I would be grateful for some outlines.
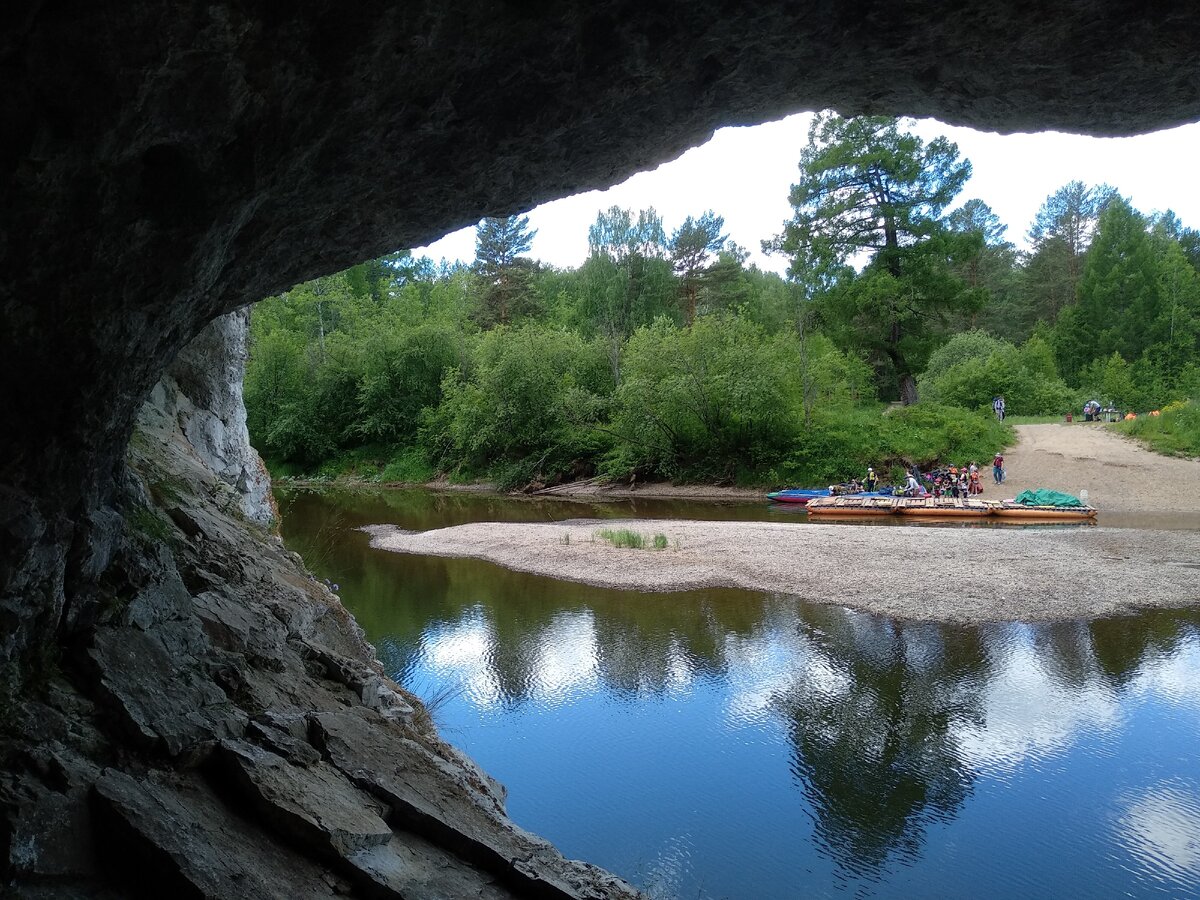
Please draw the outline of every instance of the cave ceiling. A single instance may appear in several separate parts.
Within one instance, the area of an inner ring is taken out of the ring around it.
[[[0,373],[9,402],[5,415],[22,427],[0,439],[7,484],[59,479],[70,498],[103,489],[142,398],[180,347],[216,314],[397,247],[417,246],[488,214],[508,214],[578,190],[608,185],[702,141],[720,125],[756,123],[805,109],[933,116],[948,122],[1004,131],[1050,128],[1107,135],[1141,132],[1200,118],[1200,6],[1094,0],[919,2],[634,2],[627,0],[576,2],[135,3],[41,2],[10,13],[0,43],[0,311]]]

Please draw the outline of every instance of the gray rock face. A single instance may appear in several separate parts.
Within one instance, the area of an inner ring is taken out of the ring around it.
[[[541,896],[559,898],[631,898],[638,895],[626,883],[583,863],[566,860],[550,845],[516,827],[504,814],[503,789],[439,737],[420,702],[386,677],[359,629],[335,595],[308,574],[275,536],[244,514],[242,490],[211,466],[230,457],[193,444],[197,414],[180,415],[183,402],[147,404],[130,451],[124,514],[110,565],[97,584],[90,619],[78,621],[62,654],[41,671],[42,685],[27,681],[27,697],[8,711],[0,747],[8,768],[0,775],[0,846],[4,888],[19,896],[173,896],[219,898],[371,897],[432,898]],[[198,374],[171,377],[170,392],[221,406],[228,394],[182,393],[182,385],[202,380],[204,369],[197,358]]]
[[[247,355],[249,311],[246,307],[215,319],[182,350],[151,394],[148,408],[143,408],[142,416],[153,415],[156,411],[175,416],[184,435],[203,463],[233,488],[240,497],[240,510],[251,521],[268,527],[275,521],[276,513],[270,493],[270,479],[258,454],[250,444],[246,426],[246,411],[242,391]]]

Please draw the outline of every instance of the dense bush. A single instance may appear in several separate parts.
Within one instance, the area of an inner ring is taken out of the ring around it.
[[[688,329],[678,329],[664,319],[637,331],[627,344],[612,424],[618,442],[606,465],[613,474],[635,469],[659,477],[732,480],[741,472],[751,472],[780,456],[799,427],[801,384],[796,337],[788,333],[766,336],[756,324],[731,316],[707,316]]]
[[[931,355],[929,366],[919,379],[922,395],[928,401],[974,409],[990,409],[993,397],[1004,395],[1009,415],[1055,415],[1067,412],[1077,405],[1079,393],[1067,387],[1058,376],[1051,346],[1035,335],[1019,348],[979,331],[958,334]]]
[[[820,415],[796,440],[792,451],[772,473],[776,482],[818,486],[863,476],[867,467],[872,466],[899,483],[905,469],[915,466],[926,469],[938,464],[959,464],[975,461],[982,465],[996,452],[1011,443],[1012,431],[989,414],[922,402],[911,407],[887,410],[878,407],[843,410],[833,415]]]
[[[613,390],[605,349],[598,342],[589,342],[574,333],[531,323],[516,328],[498,327],[477,337],[466,372],[449,374],[442,385],[443,401],[439,407],[428,410],[420,438],[443,467],[471,474],[489,474],[505,485],[557,477],[571,470],[577,462],[591,460],[604,448],[604,436],[587,422],[588,404],[604,400]]]

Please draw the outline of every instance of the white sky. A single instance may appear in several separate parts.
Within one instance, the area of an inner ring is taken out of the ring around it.
[[[537,230],[530,256],[559,267],[578,266],[587,256],[587,231],[599,211],[615,205],[636,210],[652,206],[661,214],[668,234],[687,217],[711,209],[724,217],[728,236],[751,252],[750,260],[765,269],[784,272],[786,259],[762,256],[760,241],[777,233],[791,212],[786,195],[798,177],[799,154],[806,141],[811,114],[805,113],[757,126],[719,129],[709,142],[652,171],[637,174],[606,191],[591,191],[543,204],[529,212],[531,226]],[[1200,154],[1200,122],[1133,138],[1098,138],[1050,132],[1004,135],[945,125],[934,120],[919,120],[914,130],[927,140],[943,133],[958,144],[961,155],[973,163],[973,175],[960,196],[960,203],[975,196],[985,201],[1009,228],[1006,238],[1022,247],[1033,216],[1048,195],[1071,180],[1112,184],[1143,213],[1173,209],[1186,226],[1200,227],[1200,179],[1194,175]],[[467,227],[413,253],[469,262],[474,258],[474,229]]]

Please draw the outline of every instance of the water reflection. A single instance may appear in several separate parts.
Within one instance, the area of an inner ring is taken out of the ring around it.
[[[509,785],[513,815],[566,849],[671,896],[791,897],[806,893],[957,896],[1194,894],[1200,878],[1200,616],[1166,611],[1110,620],[969,628],[902,622],[780,596],[731,591],[648,594],[609,591],[515,573],[481,562],[410,557],[373,550],[348,525],[387,519],[348,501],[284,508],[288,544],[321,552],[320,573],[342,583],[342,593],[397,680],[462,690],[440,714],[458,742]],[[466,514],[457,503],[429,510],[406,508],[408,521]],[[530,507],[486,507],[493,518],[527,515]]]
[[[1157,784],[1143,794],[1125,799],[1126,809],[1118,822],[1119,839],[1125,843],[1146,875],[1169,886],[1195,887],[1200,881],[1200,789],[1195,782],[1174,781]]]

